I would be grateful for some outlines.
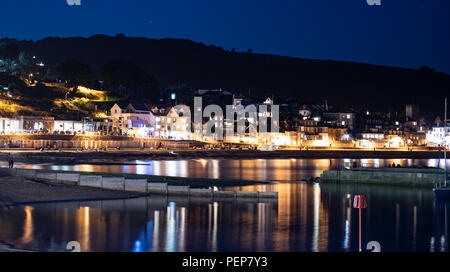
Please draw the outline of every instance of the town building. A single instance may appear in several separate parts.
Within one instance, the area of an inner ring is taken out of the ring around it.
[[[351,112],[324,112],[323,115],[323,120],[326,125],[330,127],[342,127],[350,129],[348,130],[353,130],[354,126],[354,124],[355,114]]]
[[[450,146],[450,123],[448,123],[446,129],[446,131],[444,126],[437,124],[431,128],[426,135],[427,144],[428,143],[439,146],[445,145]]]
[[[328,127],[319,126],[319,121],[311,120],[301,120],[300,123],[299,132],[301,132],[303,137],[302,143],[307,146],[313,146],[328,147],[330,144],[328,136]]]
[[[26,133],[30,134],[35,133],[52,133],[54,130],[54,117],[34,116],[17,116],[19,117],[5,118],[0,118],[0,133],[5,134],[21,134]]]
[[[159,139],[180,140],[191,140],[191,116],[190,116],[182,111],[178,112],[174,107],[163,107],[154,106],[152,109],[152,114],[154,117],[154,137]]]
[[[117,103],[110,109],[110,118],[112,119],[114,131],[120,135],[126,135],[136,137],[151,137],[154,133],[153,128],[155,119],[153,114],[151,110],[144,104],[121,104]]]

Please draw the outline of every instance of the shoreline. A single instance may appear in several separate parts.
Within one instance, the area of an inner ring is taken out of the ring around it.
[[[17,248],[10,244],[0,240],[0,253],[18,252],[24,252],[22,253],[29,252],[35,252],[37,251],[31,250],[21,249]]]
[[[174,160],[197,159],[341,159],[345,158],[354,159],[369,159],[373,158],[386,159],[430,159],[439,158],[439,151],[417,151],[395,150],[290,150],[264,151],[242,150],[175,150],[175,154],[168,151],[150,150],[132,150],[110,151],[69,151],[65,150],[61,152],[54,151],[36,152],[13,150],[0,150],[0,160],[6,161],[9,153],[11,154],[16,162],[31,163],[52,163],[72,165],[75,164],[123,164],[135,160]]]
[[[73,185],[61,184],[51,184],[33,181],[27,179],[10,176],[2,176],[0,179],[0,209],[8,209],[12,207],[24,205],[31,205],[51,203],[56,203],[80,201],[93,201],[110,200],[136,198],[145,196],[145,194],[139,193],[115,191],[86,187],[81,187]],[[22,249],[12,244],[0,240],[0,253],[5,252],[36,252],[36,249]]]
[[[87,201],[102,200],[123,199],[146,196],[145,194],[139,193],[107,190],[98,188],[83,187],[66,184],[52,184],[34,181],[23,178],[8,176],[0,177],[0,208],[5,208],[18,205],[30,205],[42,203],[74,201]]]
[[[80,186],[70,183],[51,182],[26,176],[19,176],[10,173],[9,169],[1,168],[6,175],[0,177],[0,208],[17,205],[28,205],[42,203],[67,202],[74,201],[86,201],[105,200],[124,199],[149,196],[149,192],[111,190],[96,187]],[[92,176],[94,175],[114,178],[116,177],[120,178],[141,180],[145,179],[150,183],[160,184],[164,183],[171,186],[188,186],[191,188],[211,188],[212,186],[221,187],[231,187],[264,184],[268,184],[271,182],[243,180],[219,179],[197,178],[162,176],[143,175],[137,174],[115,173],[92,172],[72,171],[44,170],[33,170],[39,173],[53,173],[74,174]],[[20,168],[15,168],[14,170],[20,170]]]

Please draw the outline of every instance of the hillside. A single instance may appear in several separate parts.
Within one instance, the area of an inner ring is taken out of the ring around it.
[[[368,107],[380,110],[387,108],[400,108],[409,103],[419,104],[423,113],[440,112],[441,98],[450,93],[450,76],[427,69],[409,69],[348,62],[313,60],[261,54],[230,52],[214,46],[209,46],[187,40],[165,39],[130,38],[122,36],[111,37],[102,35],[96,35],[89,38],[49,38],[35,42],[25,41],[21,45],[53,67],[65,59],[74,58],[88,64],[97,72],[105,62],[116,59],[131,60],[155,75],[163,88],[182,84],[195,88],[222,88],[258,97],[274,93],[284,98],[294,97],[306,102],[321,102],[327,99],[329,104]]]
[[[11,76],[0,73],[0,83],[7,82],[9,87],[7,91],[0,87],[0,116],[4,117],[8,117],[24,115],[47,116],[56,117],[60,119],[73,119],[77,120],[83,117],[100,117],[104,116],[109,105],[106,96],[106,92],[102,92],[88,89],[81,87],[76,90],[72,89],[70,90],[61,84],[42,83],[34,84],[29,84],[27,80],[22,80],[14,76]],[[97,102],[97,108],[91,102]],[[105,103],[105,107],[100,106]]]

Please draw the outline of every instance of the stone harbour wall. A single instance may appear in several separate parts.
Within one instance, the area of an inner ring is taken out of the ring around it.
[[[124,177],[111,177],[86,173],[87,174],[70,173],[66,173],[59,171],[48,171],[21,169],[14,169],[0,168],[0,174],[22,177],[33,180],[45,182],[82,186],[112,190],[135,192],[139,192],[147,194],[163,195],[168,196],[189,196],[198,197],[221,198],[242,198],[265,199],[278,199],[278,192],[222,191],[216,191],[212,189],[200,188],[192,188],[189,186],[173,186],[166,183],[154,182],[150,182],[146,179],[127,179]]]
[[[415,187],[433,187],[436,181],[443,180],[444,176],[444,172],[442,169],[412,168],[355,168],[357,169],[345,170],[331,170],[325,171],[320,175],[320,183],[343,183],[366,184],[372,184],[393,185]]]

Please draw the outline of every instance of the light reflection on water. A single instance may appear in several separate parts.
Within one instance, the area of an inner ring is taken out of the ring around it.
[[[351,186],[327,184],[318,185],[298,183],[279,183],[272,185],[280,193],[278,202],[232,201],[217,202],[209,199],[168,198],[155,196],[135,199],[44,204],[12,207],[0,211],[0,240],[25,248],[34,248],[47,251],[65,251],[66,242],[77,240],[85,251],[358,251],[358,211],[352,207],[352,197],[356,194],[366,194],[369,207],[362,212],[363,247],[369,241],[379,241],[383,251],[448,251],[448,222],[444,222],[448,215],[449,203],[434,203],[434,196],[429,189],[410,190],[402,188],[375,186]]]
[[[50,251],[64,251],[68,241],[80,241],[83,251],[358,251],[358,212],[351,206],[354,194],[363,194],[367,195],[368,207],[362,212],[363,247],[370,241],[379,241],[383,251],[448,251],[448,203],[435,203],[431,189],[415,189],[398,187],[324,184],[310,184],[298,181],[307,176],[319,176],[323,170],[342,166],[344,160],[194,160],[172,161],[137,161],[138,165],[85,165],[63,166],[36,165],[27,167],[85,171],[118,172],[177,176],[223,178],[254,180],[276,180],[271,184],[230,188],[225,190],[254,190],[279,192],[278,202],[235,201],[217,202],[207,199],[168,198],[153,196],[145,198],[123,200],[40,204],[29,206],[18,206],[0,210],[0,240],[25,248],[33,248]],[[433,166],[438,160],[413,160],[407,159],[393,160],[357,160],[359,165],[381,167],[394,163],[404,166]]]
[[[66,165],[40,164],[32,165],[17,163],[17,167],[24,168],[45,169],[71,171],[102,172],[130,173],[165,176],[171,176],[201,178],[228,179],[232,179],[266,181],[300,181],[307,177],[318,177],[325,170],[338,168],[342,168],[344,164],[344,160],[350,161],[350,159],[251,159],[246,160],[228,159],[192,159],[190,160],[162,160],[134,161],[129,165]],[[434,167],[438,166],[443,167],[443,160],[433,159],[356,159],[358,166],[369,167],[385,167],[393,164],[391,163],[399,164],[403,167],[419,166]],[[450,159],[447,163],[450,169]]]

